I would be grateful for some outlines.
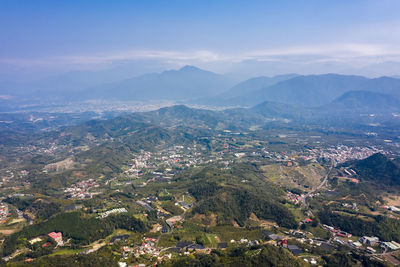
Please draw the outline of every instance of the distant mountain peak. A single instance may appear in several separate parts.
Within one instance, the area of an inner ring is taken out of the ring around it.
[[[201,69],[191,65],[186,65],[178,70],[181,72],[196,71],[205,71]]]
[[[108,97],[115,99],[123,99],[140,100],[140,101],[152,99],[161,100],[181,100],[194,99],[205,96],[210,97],[222,92],[232,86],[233,82],[225,76],[197,68],[193,66],[185,66],[180,69],[168,70],[158,73],[147,74],[100,87],[99,86],[97,97],[101,94],[103,98]]]

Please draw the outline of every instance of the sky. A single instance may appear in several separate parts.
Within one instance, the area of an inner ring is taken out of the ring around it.
[[[343,73],[359,73],[367,75],[400,75],[400,46],[400,0],[344,0],[264,1],[206,0],[198,1],[150,0],[136,1],[72,0],[67,1],[21,0],[0,0],[0,77],[14,79],[25,77],[38,77],[76,70],[99,70],[124,66],[132,67],[135,73],[157,71],[167,68],[178,68],[184,65],[193,65],[221,73],[235,73],[272,75],[291,72],[304,73],[336,72]]]

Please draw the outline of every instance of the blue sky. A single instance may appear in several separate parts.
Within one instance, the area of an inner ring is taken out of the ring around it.
[[[100,0],[84,1],[0,0],[0,72],[39,72],[48,73],[75,70],[105,68],[123,62],[144,64],[174,68],[187,64],[195,65],[219,72],[251,71],[262,66],[274,69],[271,73],[308,71],[314,72],[324,66],[323,71],[341,71],[345,72],[387,62],[400,62],[400,0],[386,0],[284,1],[226,1],[222,0],[204,1],[104,1]]]

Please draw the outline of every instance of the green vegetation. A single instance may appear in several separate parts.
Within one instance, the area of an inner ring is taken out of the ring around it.
[[[338,252],[331,255],[328,255],[322,256],[326,263],[326,266],[330,267],[343,266],[371,266],[380,267],[391,266],[389,264],[369,258],[363,255],[355,254],[351,254],[343,252]]]
[[[374,264],[367,256],[359,256],[363,251],[346,244],[336,247],[330,238],[334,235],[323,228],[321,224],[329,224],[358,236],[373,235],[383,240],[400,241],[400,214],[382,208],[384,191],[398,197],[398,165],[381,153],[360,161],[353,161],[333,168],[327,183],[321,183],[333,161],[371,154],[382,148],[370,137],[364,136],[365,128],[356,129],[323,127],[318,122],[306,126],[301,122],[283,122],[278,118],[273,120],[261,114],[278,114],[281,107],[264,104],[253,110],[238,109],[218,112],[191,109],[183,106],[172,107],[146,113],[126,115],[109,120],[93,120],[76,126],[61,128],[55,131],[43,131],[26,143],[18,143],[16,139],[8,145],[0,145],[0,162],[7,168],[0,168],[4,218],[0,231],[3,240],[2,255],[8,257],[10,265],[27,265],[23,261],[32,257],[31,265],[57,266],[61,263],[91,266],[113,266],[118,261],[151,265],[164,259],[164,266],[301,266],[306,264],[301,258],[316,259],[320,265],[343,266]],[[282,239],[300,247],[304,253],[298,258],[283,247]],[[101,219],[97,217],[100,213],[126,207],[127,212]],[[46,235],[52,231],[62,232],[64,245],[60,246]],[[201,250],[202,246],[213,251],[209,255],[193,252],[194,247]],[[359,177],[344,172],[346,166],[357,171]],[[183,242],[193,243],[193,247],[187,247],[180,251],[176,246],[184,246]],[[397,198],[393,198],[389,205],[398,206]],[[313,219],[308,223],[299,223],[307,218]],[[178,214],[177,221],[167,220]],[[350,180],[354,177],[359,178],[359,183]],[[276,239],[275,246],[266,245]],[[90,256],[78,254],[91,251]],[[22,218],[32,215],[33,220]],[[169,252],[173,259],[166,259]],[[67,168],[62,164],[67,159]]]
[[[94,267],[101,266],[107,266],[114,267],[118,266],[117,261],[113,259],[110,255],[103,255],[98,253],[88,254],[88,255],[84,254],[66,255],[47,256],[41,257],[37,259],[32,262],[22,263],[17,262],[15,263],[11,263],[7,266],[15,267],[32,266],[47,266],[51,267],[62,266],[72,266],[85,267],[90,266]]]
[[[121,215],[110,216],[105,219],[97,219],[93,217],[86,218],[79,212],[73,212],[69,213],[62,213],[55,216],[44,222],[26,227],[20,231],[11,235],[5,239],[3,249],[3,255],[8,255],[15,251],[20,246],[26,244],[27,240],[42,235],[46,235],[51,232],[55,231],[59,231],[67,238],[71,238],[73,243],[77,245],[86,245],[92,242],[110,235],[114,229],[120,228],[132,231],[144,232],[147,228],[144,223],[131,216],[123,214]]]
[[[367,217],[354,215],[350,215],[344,214],[337,212],[333,212],[327,208],[322,211],[318,213],[318,218],[319,217],[322,223],[338,227],[339,228],[354,235],[361,236],[367,235],[368,236],[376,236],[385,241],[389,241],[393,240],[400,243],[400,222],[399,220],[386,217],[382,216],[373,216]]]
[[[284,249],[271,246],[256,247],[250,248],[244,247],[235,247],[226,251],[212,251],[210,255],[204,254],[196,254],[192,257],[181,257],[161,265],[164,266],[172,266],[176,267],[183,266],[308,266],[305,262],[300,259],[296,258],[288,251]]]
[[[380,153],[377,153],[363,160],[355,162],[353,165],[353,167],[360,177],[378,183],[382,185],[400,185],[400,167],[393,162],[386,156]]]
[[[282,204],[276,201],[276,197],[271,196],[276,193],[273,188],[264,186],[260,188],[246,186],[238,184],[232,184],[235,178],[239,180],[241,175],[254,179],[243,171],[239,169],[235,174],[220,172],[208,169],[196,173],[196,182],[189,186],[188,192],[196,198],[197,203],[190,213],[194,214],[198,213],[203,214],[215,213],[218,217],[217,222],[218,225],[230,225],[235,222],[242,227],[253,212],[258,218],[265,219],[269,219],[275,221],[281,226],[291,228],[297,225],[293,214]],[[229,181],[222,186],[221,183],[227,175],[231,176]],[[219,185],[214,179],[218,177]],[[247,167],[254,170],[254,166]],[[256,179],[253,183],[259,183]],[[212,179],[209,179],[210,175]]]
[[[46,219],[57,213],[61,211],[60,206],[59,204],[55,202],[51,202],[44,200],[40,199],[30,198],[9,197],[4,200],[4,202],[11,204],[17,207],[17,209],[21,210],[22,211],[28,210],[33,213],[38,217],[44,219]]]
[[[169,212],[173,215],[178,215],[183,213],[183,211],[180,207],[176,206],[174,201],[163,201],[162,206],[165,210]]]
[[[246,220],[250,217],[251,213],[254,213],[258,218],[274,220],[281,226],[291,228],[296,227],[296,222],[293,216],[288,209],[281,204],[270,200],[266,200],[264,197],[245,190],[226,189],[211,197],[197,199],[202,202],[202,203],[193,208],[192,213],[197,213],[204,214],[211,212],[218,214],[218,224],[222,225],[225,224],[232,224],[233,221],[237,222],[239,226],[243,226]]]

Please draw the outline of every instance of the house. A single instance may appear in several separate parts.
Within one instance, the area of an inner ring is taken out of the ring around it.
[[[42,246],[42,248],[44,248],[52,244],[49,242],[46,243],[45,242]]]
[[[383,242],[382,241],[381,246],[384,248],[392,250],[396,250],[400,249],[400,244],[394,241],[391,242]]]
[[[341,231],[340,231],[335,234],[341,237],[351,237],[352,235],[348,233]]]
[[[343,240],[337,237],[336,237],[332,240],[335,242],[341,245],[344,245],[345,243]]]
[[[379,242],[379,238],[377,237],[373,237],[363,236],[359,241],[364,244],[366,244],[372,246],[377,245]]]
[[[76,211],[74,210],[82,209],[83,206],[82,205],[78,205],[72,204],[73,205],[68,205],[64,207],[64,210],[67,211]]]
[[[179,216],[174,216],[166,220],[166,222],[168,225],[168,226],[172,228],[175,223],[182,221],[182,216],[178,215]]]
[[[57,245],[63,245],[62,234],[61,232],[52,232],[48,234],[49,237],[53,239],[53,240],[57,242]]]
[[[248,245],[251,246],[255,246],[259,245],[259,241],[257,240],[251,240]]]
[[[189,204],[186,205],[182,207],[186,210],[187,210],[193,207],[193,203]]]
[[[286,239],[283,240],[278,242],[277,245],[282,247],[287,248],[288,247],[288,243]]]
[[[37,237],[28,241],[31,245],[32,244],[42,241],[43,240],[39,237]]]
[[[126,240],[131,236],[127,235],[121,235],[119,236],[115,236],[111,238],[109,243],[114,243],[122,240]]]

